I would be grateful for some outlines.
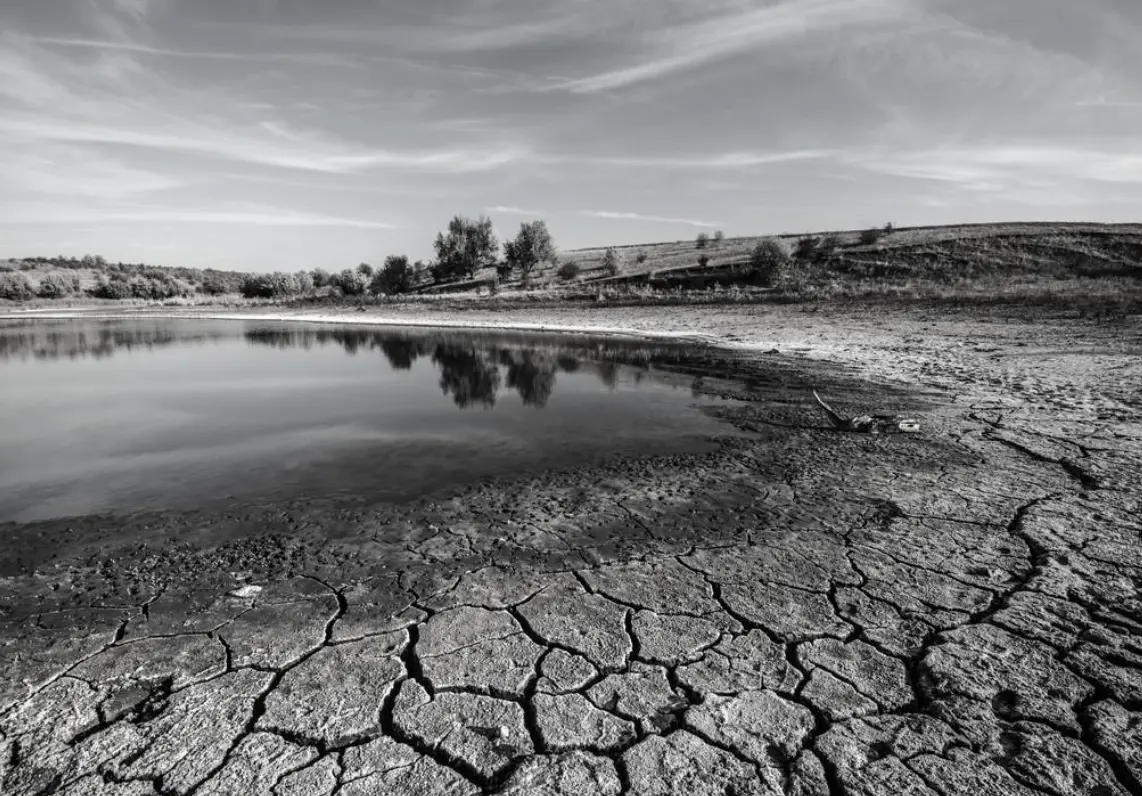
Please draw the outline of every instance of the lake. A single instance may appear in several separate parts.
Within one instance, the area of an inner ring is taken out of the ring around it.
[[[700,410],[710,399],[691,393],[691,378],[669,370],[691,353],[684,346],[602,338],[260,322],[152,318],[132,320],[0,320],[0,521],[24,521],[97,513],[122,513],[154,509],[219,509],[305,497],[351,496],[371,501],[405,501],[483,479],[601,461],[616,454],[662,454],[706,449],[708,436],[728,430]]]

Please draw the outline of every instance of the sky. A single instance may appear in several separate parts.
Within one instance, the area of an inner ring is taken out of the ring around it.
[[[560,248],[680,240],[720,228],[729,236],[904,225],[1036,220],[1139,221],[1142,214],[1142,2],[1133,0],[419,0],[4,0],[0,5],[0,257],[100,254],[114,261],[253,270],[341,268],[395,254],[428,259],[433,238],[454,214],[491,216],[501,237],[512,237],[522,222],[544,218]]]

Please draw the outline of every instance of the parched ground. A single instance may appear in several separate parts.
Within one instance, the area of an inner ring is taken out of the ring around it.
[[[710,352],[692,367],[696,389],[740,398],[720,410],[728,432],[708,454],[637,460],[472,487],[452,497],[400,507],[301,503],[225,515],[139,516],[0,528],[0,791],[6,794],[632,794],[1141,795],[1142,785],[1142,333],[1138,320],[1100,324],[893,311],[854,313],[733,309],[548,309],[499,314],[472,309],[460,323],[589,326],[712,336],[735,348]],[[921,435],[877,438],[829,431],[807,398],[806,387],[819,386],[845,412],[910,410],[924,424]],[[347,321],[403,320],[393,309]]]

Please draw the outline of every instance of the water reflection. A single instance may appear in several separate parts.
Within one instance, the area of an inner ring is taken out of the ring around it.
[[[100,359],[110,357],[117,351],[127,352],[167,347],[175,344],[216,342],[233,337],[233,333],[205,326],[161,324],[146,324],[125,327],[121,321],[94,322],[56,321],[13,322],[0,324],[0,362],[12,360],[42,360],[95,358]]]
[[[242,337],[250,346],[280,349],[309,349],[336,345],[352,356],[380,353],[394,372],[409,371],[422,359],[439,369],[439,389],[461,409],[492,408],[505,388],[518,394],[525,406],[544,407],[556,389],[558,373],[592,372],[607,389],[616,390],[623,375],[637,385],[649,370],[680,362],[687,356],[687,347],[672,344],[660,345],[598,337],[542,337],[524,334],[433,330],[413,331],[388,328],[335,327],[294,327],[256,323],[237,324],[153,319],[129,322],[88,320],[0,323],[0,361],[108,358],[119,352],[149,350],[180,344],[211,344]]]
[[[605,387],[616,390],[625,365],[634,384],[640,383],[649,369],[682,361],[686,349],[676,345],[654,345],[627,342],[609,338],[552,338],[540,340],[534,336],[469,332],[409,332],[390,329],[257,327],[245,330],[245,338],[250,344],[282,348],[339,345],[350,355],[379,350],[394,370],[410,370],[419,359],[428,358],[440,371],[439,388],[460,408],[493,408],[503,387],[515,391],[526,406],[544,407],[554,392],[559,372],[570,374],[591,368]]]

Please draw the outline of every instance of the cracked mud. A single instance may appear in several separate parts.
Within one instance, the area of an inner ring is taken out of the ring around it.
[[[789,794],[1142,796],[1142,434],[1137,333],[1043,325],[1003,330],[1007,359],[950,350],[939,328],[914,326],[913,352],[889,375],[878,361],[893,350],[864,325],[864,352],[834,347],[835,358],[898,384],[878,383],[825,362],[712,350],[691,367],[703,389],[736,398],[716,410],[728,431],[709,454],[618,460],[609,465],[474,486],[450,498],[399,506],[329,502],[266,507],[220,515],[97,517],[0,528],[0,791],[6,794],[270,794]],[[801,390],[824,387],[857,410],[907,410],[923,418],[924,434],[884,439],[828,431]],[[1102,368],[1075,370],[1069,349],[1097,349]],[[747,333],[720,317],[707,326]]]

